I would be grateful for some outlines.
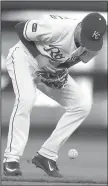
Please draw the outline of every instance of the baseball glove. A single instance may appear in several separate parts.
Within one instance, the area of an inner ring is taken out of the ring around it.
[[[58,70],[54,73],[53,73],[49,71],[38,71],[38,77],[41,81],[42,82],[46,85],[51,88],[60,89],[64,87],[67,81],[68,75],[68,70],[66,69],[56,69]]]

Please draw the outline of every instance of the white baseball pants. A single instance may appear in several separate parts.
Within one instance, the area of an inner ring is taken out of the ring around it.
[[[58,123],[55,129],[47,140],[42,146],[39,151],[40,154],[55,161],[57,160],[58,156],[58,152],[60,148],[66,141],[69,137],[79,126],[89,114],[91,107],[91,103],[88,99],[86,94],[82,93],[80,88],[73,79],[73,78],[69,76],[66,86],[62,89],[53,89],[48,87],[42,83],[35,84],[33,80],[35,74],[38,69],[38,64],[37,62],[21,42],[19,42],[12,48],[10,50],[6,60],[7,69],[10,76],[12,80],[13,87],[16,97],[14,106],[12,114],[10,119],[8,137],[7,146],[5,150],[4,157],[4,161],[18,161],[21,156],[22,156],[28,139],[30,123],[30,114],[36,100],[36,88],[40,89],[44,93],[51,98],[58,102],[61,106],[65,108],[66,112],[65,113],[58,122]]]

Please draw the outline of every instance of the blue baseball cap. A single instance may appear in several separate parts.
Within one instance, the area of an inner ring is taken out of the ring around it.
[[[103,44],[103,36],[106,30],[106,21],[105,19],[101,14],[97,13],[91,13],[89,14],[82,20],[81,25],[81,42],[83,45],[85,47],[90,50],[95,51],[97,51],[101,49]]]

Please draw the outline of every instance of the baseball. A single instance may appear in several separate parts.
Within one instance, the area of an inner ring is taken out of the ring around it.
[[[78,155],[78,151],[75,149],[70,149],[68,152],[68,157],[71,159],[75,159]]]

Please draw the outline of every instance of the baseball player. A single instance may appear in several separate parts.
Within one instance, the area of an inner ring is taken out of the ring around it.
[[[59,172],[56,162],[58,157],[58,152],[60,148],[72,134],[80,125],[88,115],[90,113],[91,103],[86,94],[82,92],[79,86],[69,74],[68,69],[72,66],[81,61],[85,63],[89,62],[94,56],[96,56],[101,49],[103,44],[103,38],[106,28],[106,22],[103,16],[98,13],[90,13],[81,20],[81,22],[72,18],[63,17],[54,15],[43,15],[40,19],[27,21],[18,23],[15,27],[20,40],[14,47],[10,49],[6,61],[7,69],[12,81],[14,91],[16,98],[12,114],[10,119],[7,146],[5,150],[3,164],[4,174],[9,176],[22,175],[19,162],[21,156],[22,156],[28,139],[30,123],[30,114],[36,100],[36,92],[37,88],[45,94],[59,103],[66,111],[59,121],[55,129],[35,155],[31,162],[36,166],[44,170],[49,176],[55,177],[59,177],[63,176]]]

